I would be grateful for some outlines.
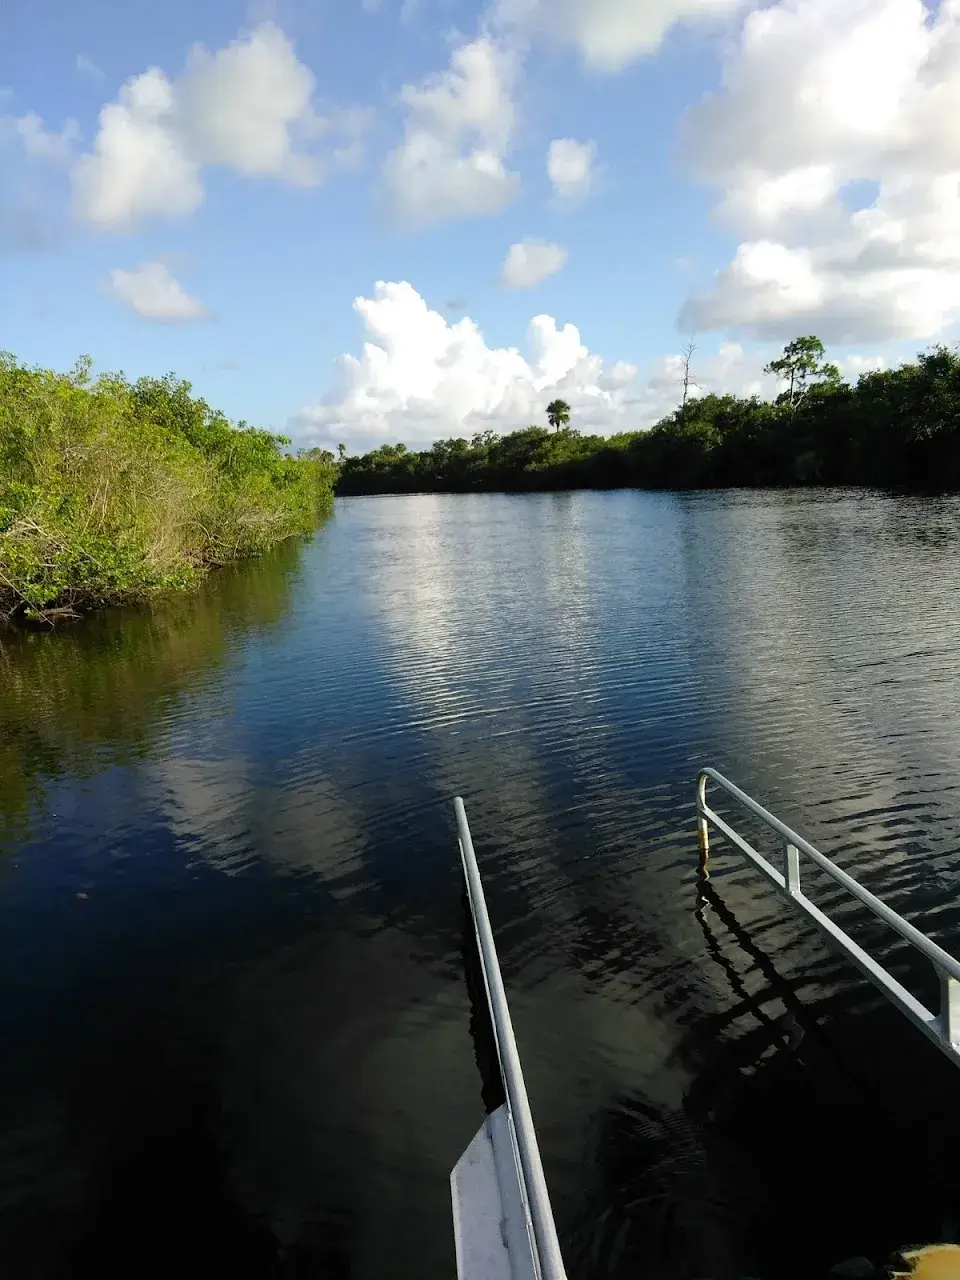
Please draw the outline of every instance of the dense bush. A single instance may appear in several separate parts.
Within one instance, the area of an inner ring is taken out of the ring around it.
[[[335,469],[331,455],[314,451],[294,457],[284,452],[286,439],[241,423],[236,426],[191,393],[190,384],[169,375],[162,379],[143,378],[132,384],[117,374],[91,379],[89,361],[81,361],[69,375],[25,367],[7,354],[0,354],[0,613],[44,617],[137,598],[160,590],[190,585],[208,568],[254,554],[284,539],[310,530],[331,504]]]
[[[501,437],[489,432],[466,439],[443,440],[422,452],[410,452],[401,445],[385,445],[363,456],[345,459],[336,490],[343,494],[427,491],[516,490],[627,486],[680,489],[737,486],[839,485],[844,484],[937,489],[960,488],[960,356],[941,346],[894,370],[862,374],[854,387],[842,381],[835,367],[823,361],[823,346],[813,337],[796,339],[769,368],[783,378],[788,388],[774,403],[714,394],[692,399],[650,429],[609,437],[580,435],[576,430],[529,427]]]

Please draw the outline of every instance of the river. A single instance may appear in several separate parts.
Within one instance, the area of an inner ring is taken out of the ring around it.
[[[954,953],[960,946],[960,501],[841,491],[673,493],[620,492],[348,499],[311,541],[214,576],[197,595],[92,618],[63,635],[3,636],[0,654],[0,1265],[4,1279],[211,1274],[437,1280],[454,1274],[448,1175],[483,1116],[462,971],[459,869],[451,797],[464,795],[477,849],[570,1278],[814,1277],[842,1259],[958,1232],[957,1071],[718,841],[709,892],[698,890],[693,780],[702,763],[719,767]],[[810,876],[811,893],[922,997],[937,999],[928,972],[838,891]]]

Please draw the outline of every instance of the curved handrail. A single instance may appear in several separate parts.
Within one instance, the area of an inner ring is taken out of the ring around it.
[[[566,1276],[519,1057],[473,844],[462,799],[456,796],[454,803],[462,862],[503,1082],[516,1145],[515,1153],[530,1217],[542,1280],[566,1280]]]
[[[715,826],[825,934],[838,944],[852,962],[956,1063],[960,1066],[960,962],[906,920],[748,794],[714,768],[703,767],[697,776],[697,817],[702,862],[705,872],[709,856],[708,824]],[[939,1014],[932,1013],[801,892],[799,854],[811,860],[929,960],[937,971],[941,984],[941,1006]],[[784,839],[784,872],[779,871],[706,802],[707,782],[715,783]]]

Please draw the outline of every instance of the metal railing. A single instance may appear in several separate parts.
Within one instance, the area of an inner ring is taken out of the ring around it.
[[[489,1009],[506,1099],[506,1106],[519,1176],[534,1248],[534,1258],[542,1280],[567,1280],[565,1272],[516,1043],[473,844],[462,799],[456,796],[454,802],[461,857]]]
[[[960,963],[835,864],[736,785],[712,768],[701,769],[697,782],[697,816],[702,872],[709,876],[709,824],[713,825],[793,903],[818,929],[834,942],[863,974],[958,1066],[960,1066]],[[940,1007],[937,1013],[930,1011],[883,967],[847,935],[845,931],[812,903],[801,890],[800,854],[810,859],[932,963],[940,982]],[[706,803],[706,788],[709,781],[718,785],[783,839],[783,871],[779,870]]]

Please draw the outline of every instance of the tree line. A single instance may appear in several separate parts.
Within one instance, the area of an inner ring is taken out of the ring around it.
[[[25,616],[48,621],[93,607],[124,602],[196,582],[208,568],[258,553],[285,539],[308,532],[331,507],[336,469],[331,456],[315,450],[290,456],[287,438],[229,420],[193,394],[190,384],[171,375],[128,382],[121,374],[105,374],[92,380],[90,360],[81,360],[68,375],[26,366],[0,352],[0,619]]]
[[[341,457],[337,494],[632,487],[679,489],[808,485],[857,485],[931,490],[960,489],[960,353],[940,345],[893,369],[862,373],[854,384],[844,381],[815,335],[793,340],[764,370],[777,376],[784,388],[774,401],[725,395],[689,396],[691,347],[685,351],[683,397],[679,407],[651,428],[604,436],[581,434],[571,423],[570,406],[557,399],[545,410],[553,430],[535,425],[502,435],[487,430],[471,437],[440,440],[420,452],[389,443],[361,456]]]

